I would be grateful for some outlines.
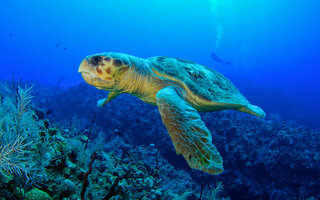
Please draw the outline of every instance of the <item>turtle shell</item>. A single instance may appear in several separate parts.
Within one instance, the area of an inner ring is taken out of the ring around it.
[[[232,82],[220,73],[214,70],[191,61],[186,60],[182,59],[169,57],[160,56],[158,57],[152,57],[147,59],[147,61],[151,67],[153,71],[157,72],[156,74],[172,80],[177,80],[182,82],[185,86],[189,88],[193,95],[197,95],[199,98],[210,101],[215,102],[226,104],[243,105],[248,105],[249,102],[232,83]]]

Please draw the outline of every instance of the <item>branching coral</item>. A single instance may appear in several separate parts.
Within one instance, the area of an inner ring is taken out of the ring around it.
[[[1,171],[0,172],[6,176],[10,174],[16,174],[20,175],[24,174],[27,175],[28,170],[25,168],[27,160],[26,154],[28,153],[26,149],[28,149],[26,148],[32,144],[33,143],[24,143],[25,137],[19,136],[16,139],[8,144],[4,145],[0,145],[0,167]]]
[[[217,187],[214,187],[210,186],[212,194],[210,198],[210,200],[218,200],[219,198],[219,193],[220,193],[222,192],[224,187],[223,186],[222,182],[218,182],[216,186]]]
[[[31,98],[32,100],[33,96],[31,96],[31,92],[32,86],[30,87],[25,87],[25,89],[18,87],[17,100],[16,118],[16,133],[19,134],[20,132],[20,126],[21,120],[24,114],[28,109],[29,104],[31,103]]]
[[[24,175],[29,180],[35,177],[39,178],[42,174],[41,166],[43,162],[41,159],[45,153],[45,149],[41,154],[36,150],[41,140],[41,122],[36,119],[34,112],[30,109],[32,96],[31,95],[31,91],[32,87],[26,87],[24,88],[18,87],[16,94],[16,98],[13,98],[13,95],[6,95],[0,105],[0,116],[1,120],[0,127],[0,173],[6,177],[14,175]],[[31,180],[33,183],[35,180]]]
[[[28,109],[28,106],[32,97],[30,93],[32,87],[23,89],[19,87],[17,97],[17,103],[15,107],[12,100],[6,97],[6,101],[2,104],[0,106],[1,113],[0,114],[2,119],[0,125],[0,129],[2,134],[0,134],[0,173],[8,177],[10,174],[27,175],[28,171],[27,166],[28,166],[27,162],[29,153],[28,148],[34,143],[31,141],[26,141],[27,136],[21,128],[21,121]]]

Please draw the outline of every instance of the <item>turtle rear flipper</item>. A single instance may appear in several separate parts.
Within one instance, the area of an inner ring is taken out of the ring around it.
[[[254,115],[258,117],[263,117],[263,118],[265,117],[265,113],[260,107],[250,104],[248,105],[247,105],[244,107],[239,108],[238,111],[244,112],[247,113]]]
[[[212,143],[212,140],[210,132],[201,119],[196,109],[194,108],[188,103],[182,99],[177,91],[174,87],[169,86],[160,90],[157,94],[156,99],[158,107],[162,120],[166,127],[174,145],[177,154],[182,154],[188,163],[190,167],[212,174],[220,174],[223,170],[222,159],[216,148]]]

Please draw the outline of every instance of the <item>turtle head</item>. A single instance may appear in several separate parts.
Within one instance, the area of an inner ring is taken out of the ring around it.
[[[78,72],[80,72],[87,83],[94,86],[99,89],[110,91],[120,91],[120,86],[121,80],[129,69],[130,67],[129,60],[125,54],[109,53],[105,53],[103,54],[99,54],[88,56],[84,58],[80,65]]]

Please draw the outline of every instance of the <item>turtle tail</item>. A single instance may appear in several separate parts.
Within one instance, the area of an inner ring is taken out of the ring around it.
[[[238,109],[238,111],[244,112],[247,113],[254,115],[258,117],[260,117],[264,118],[265,116],[265,112],[260,107],[250,104],[247,105]]]

